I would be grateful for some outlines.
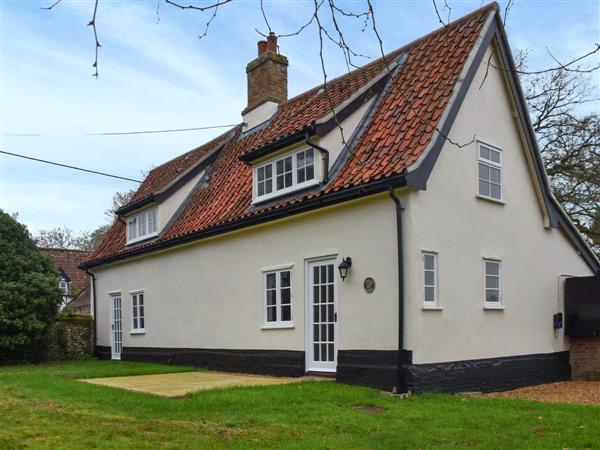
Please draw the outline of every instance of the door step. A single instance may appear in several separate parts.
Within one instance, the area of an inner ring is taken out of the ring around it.
[[[335,379],[336,377],[336,373],[334,372],[311,371],[310,371],[305,371],[305,376],[320,378],[326,378]]]

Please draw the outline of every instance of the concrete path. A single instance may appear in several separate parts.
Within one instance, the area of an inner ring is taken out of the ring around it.
[[[206,371],[147,375],[84,379],[78,380],[88,383],[118,388],[169,397],[180,397],[195,391],[236,386],[251,386],[285,384],[302,381],[302,378],[289,378],[227,373]]]

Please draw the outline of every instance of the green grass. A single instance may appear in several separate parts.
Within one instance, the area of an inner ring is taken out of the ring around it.
[[[200,392],[183,399],[170,399],[78,382],[75,378],[160,373],[193,370],[188,368],[135,363],[90,360],[34,366],[0,367],[0,449],[38,448],[64,449],[68,448],[153,449],[281,447],[288,448],[432,448],[436,447],[477,448],[600,448],[600,408],[562,404],[547,404],[527,401],[433,394],[419,395],[402,400],[374,390],[329,382],[307,382],[275,386],[234,388]]]

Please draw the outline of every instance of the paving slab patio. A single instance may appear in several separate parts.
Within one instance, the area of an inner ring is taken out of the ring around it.
[[[78,380],[83,382],[169,397],[182,397],[189,393],[202,390],[240,386],[255,386],[285,384],[299,382],[304,378],[292,378],[264,376],[207,371],[195,371],[191,372],[145,375],[84,379]]]

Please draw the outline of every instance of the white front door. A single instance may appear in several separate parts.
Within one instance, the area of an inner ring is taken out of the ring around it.
[[[115,294],[110,296],[111,308],[111,328],[110,332],[111,336],[111,353],[112,359],[121,359],[122,343],[122,302],[120,294]]]
[[[337,292],[335,276],[336,270],[336,259],[308,262],[307,278],[308,330],[307,371],[319,371],[336,372],[337,348],[336,342],[337,334]]]

